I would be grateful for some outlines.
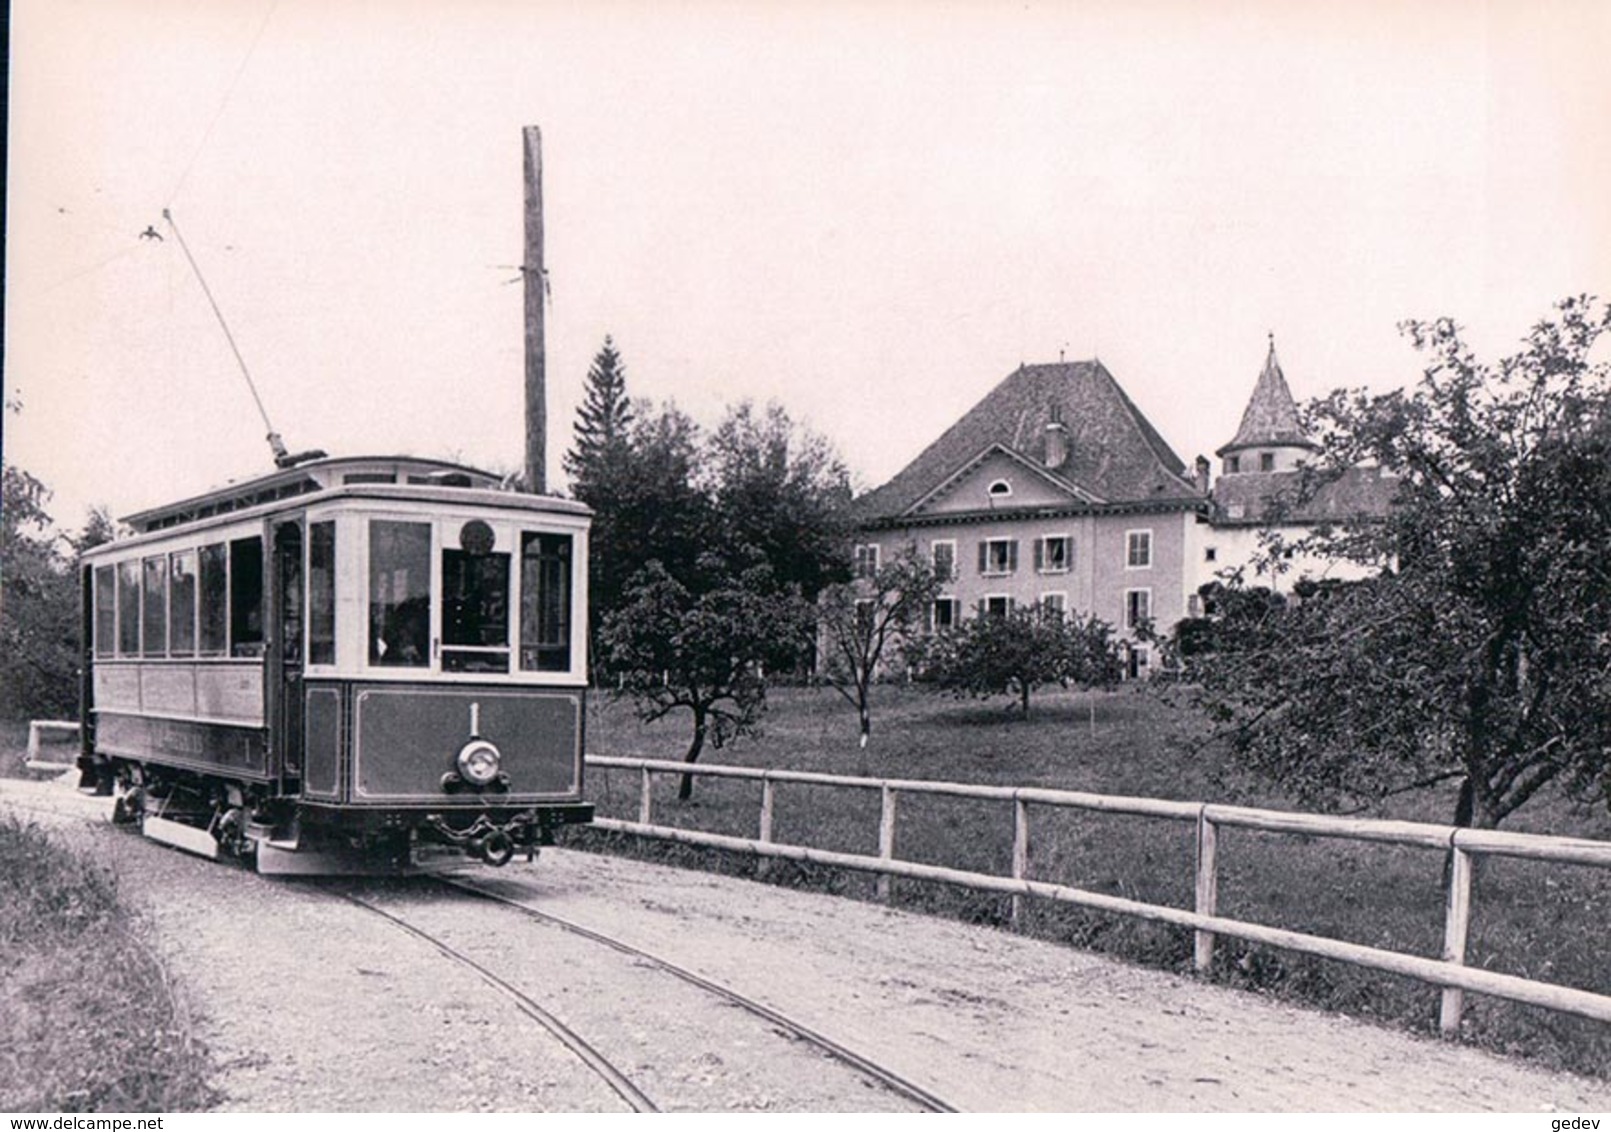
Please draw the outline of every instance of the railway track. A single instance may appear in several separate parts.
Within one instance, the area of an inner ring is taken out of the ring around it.
[[[509,909],[526,919],[607,948],[737,1008],[869,1080],[924,1112],[956,1112],[955,1108],[933,1092],[805,1024],[738,991],[617,938],[573,922],[463,879],[441,875],[430,878],[443,888]],[[341,893],[341,897],[426,943],[452,961],[466,967],[561,1042],[600,1077],[634,1111],[660,1111],[654,1100],[592,1043],[518,987],[449,942],[406,917],[353,893]]]

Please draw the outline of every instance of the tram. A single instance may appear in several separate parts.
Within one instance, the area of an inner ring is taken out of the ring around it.
[[[445,461],[395,457],[330,458],[317,453],[266,475],[126,518],[131,533],[82,556],[84,634],[81,787],[115,795],[114,820],[137,823],[149,837],[207,856],[248,858],[263,874],[392,872],[431,856],[466,856],[496,866],[551,842],[558,826],[591,821],[593,808],[582,800],[589,510],[579,503],[503,489],[493,474]]]

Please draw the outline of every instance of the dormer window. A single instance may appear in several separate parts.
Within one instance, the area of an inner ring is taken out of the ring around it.
[[[988,495],[992,501],[1012,496],[1012,488],[1010,483],[1003,479],[998,479],[990,484],[988,488]]]
[[[1266,452],[1261,453],[1259,459],[1261,472],[1271,472],[1275,470],[1275,454]]]
[[[1240,472],[1240,456],[1230,456],[1226,458],[1226,465],[1225,470],[1227,474],[1235,474]]]

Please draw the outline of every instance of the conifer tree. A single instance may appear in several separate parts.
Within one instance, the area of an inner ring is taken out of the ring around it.
[[[628,431],[635,414],[625,386],[625,368],[612,337],[607,335],[589,369],[584,400],[577,413],[574,446],[564,456],[564,466],[577,498],[596,506],[602,501],[596,498],[608,478],[610,465],[618,462],[629,442]]]

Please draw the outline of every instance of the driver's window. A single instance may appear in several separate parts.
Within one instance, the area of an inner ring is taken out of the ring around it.
[[[394,667],[428,667],[430,660],[430,619],[431,528],[429,524],[386,520],[371,520],[369,534],[369,664]]]

